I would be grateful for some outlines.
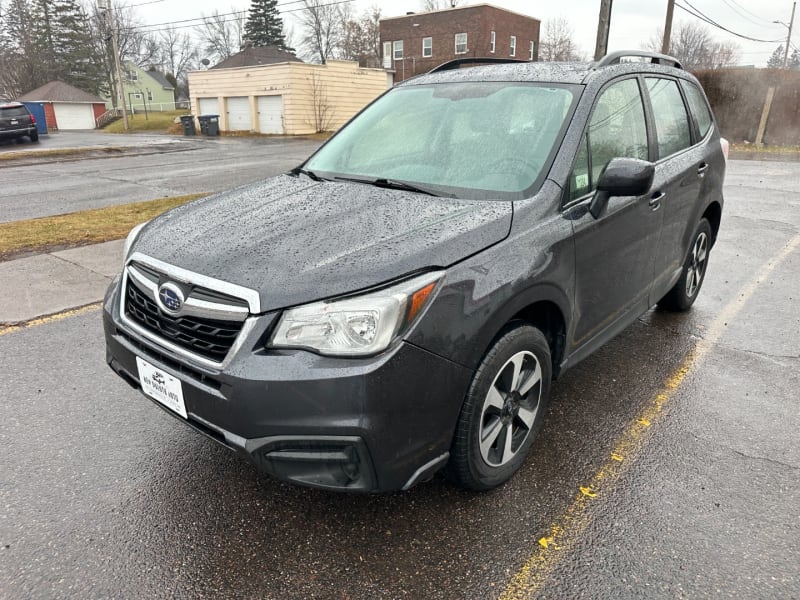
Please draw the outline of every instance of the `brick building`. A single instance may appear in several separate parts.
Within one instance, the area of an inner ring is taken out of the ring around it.
[[[395,71],[395,81],[398,82],[417,74],[425,73],[440,64],[458,58],[479,57],[515,58],[519,60],[538,60],[540,20],[486,4],[480,4],[429,12],[409,13],[404,16],[385,18],[380,21],[380,33],[383,67]]]

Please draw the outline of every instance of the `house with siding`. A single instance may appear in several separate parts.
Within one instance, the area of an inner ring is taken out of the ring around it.
[[[131,113],[144,112],[145,110],[158,112],[176,109],[175,94],[175,89],[162,72],[146,70],[131,62],[126,62],[122,64],[123,87],[123,95],[127,108]],[[106,106],[111,109],[112,103],[110,96],[106,98]]]
[[[227,66],[223,63],[207,70],[188,73],[191,109],[194,115],[219,115],[221,131],[247,131],[268,134],[304,134],[337,129],[370,102],[392,85],[392,75],[381,69],[360,68],[357,62],[331,60],[323,65],[305,63],[285,57],[277,57],[281,62]]]

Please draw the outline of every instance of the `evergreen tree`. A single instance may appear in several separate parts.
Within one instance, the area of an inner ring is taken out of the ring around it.
[[[52,47],[55,69],[55,77],[80,89],[96,95],[100,93],[103,83],[102,58],[95,55],[89,19],[80,3],[75,0],[51,0],[52,20]]]
[[[783,66],[784,49],[783,45],[779,45],[775,50],[767,62],[767,68],[782,68]]]
[[[277,0],[252,0],[245,28],[245,41],[257,47],[274,46],[286,50],[292,50],[287,47],[283,32],[283,22],[277,8]]]
[[[800,52],[798,49],[794,49],[792,53],[789,58],[788,67],[793,70],[800,70]]]

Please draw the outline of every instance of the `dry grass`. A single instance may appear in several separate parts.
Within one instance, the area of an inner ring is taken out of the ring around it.
[[[122,119],[115,121],[104,128],[103,131],[110,133],[131,133],[144,131],[153,132],[166,132],[172,130],[181,133],[182,131],[179,124],[175,127],[174,119],[179,116],[190,114],[187,110],[178,110],[177,111],[149,112],[146,118],[144,112],[138,112],[134,115],[129,115],[129,130],[126,132],[124,128],[124,123]]]
[[[793,154],[800,153],[800,146],[774,146],[764,145],[758,146],[755,144],[731,144],[730,149],[731,151],[740,152],[765,153],[782,153]]]
[[[208,194],[194,194],[84,211],[62,215],[0,224],[0,260],[6,260],[18,254],[47,251],[55,248],[72,247],[124,238],[135,225],[148,220],[170,209],[196,199],[206,196]]]
[[[11,160],[15,160],[27,158],[36,158],[80,155],[100,151],[109,151],[112,149],[106,148],[100,148],[94,147],[92,148],[72,148],[22,151],[13,151],[6,153],[0,154],[0,161]]]

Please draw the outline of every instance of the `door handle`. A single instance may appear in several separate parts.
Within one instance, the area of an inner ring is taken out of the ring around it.
[[[698,167],[697,172],[697,173],[700,177],[704,176],[709,166],[707,163],[703,163]]]
[[[661,205],[661,200],[667,195],[663,192],[659,191],[659,192],[654,193],[651,197],[649,201],[649,205],[653,211],[658,210]]]

